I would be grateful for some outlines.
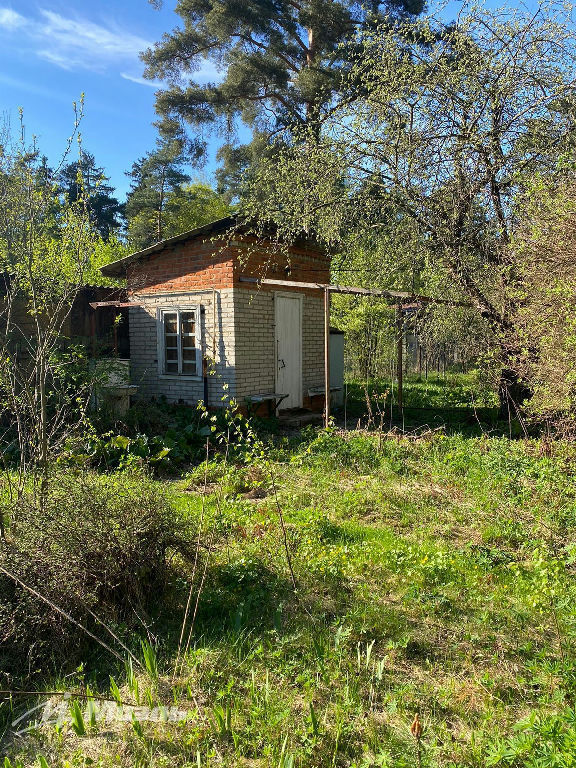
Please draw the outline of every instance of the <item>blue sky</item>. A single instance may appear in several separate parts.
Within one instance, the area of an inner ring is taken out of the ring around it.
[[[143,66],[137,55],[175,26],[178,19],[169,0],[159,12],[145,0],[91,0],[0,0],[0,115],[8,117],[13,126],[18,122],[18,108],[22,106],[28,136],[37,135],[39,146],[53,165],[57,162],[72,130],[74,117],[72,103],[85,93],[84,117],[81,127],[84,148],[92,152],[99,164],[104,166],[121,196],[127,191],[130,182],[124,174],[136,159],[154,147],[156,133],[151,123],[156,117],[154,109],[155,85],[142,79]],[[212,79],[214,72],[208,67],[199,75],[205,79]],[[214,165],[212,160],[202,174],[208,178]]]

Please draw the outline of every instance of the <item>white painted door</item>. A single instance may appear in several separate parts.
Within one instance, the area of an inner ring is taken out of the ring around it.
[[[275,299],[276,335],[276,392],[289,395],[281,404],[280,409],[302,407],[302,297],[283,294],[276,294]]]

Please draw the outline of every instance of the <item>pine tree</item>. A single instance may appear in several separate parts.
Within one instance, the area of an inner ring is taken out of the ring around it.
[[[183,138],[172,133],[162,135],[158,138],[156,149],[135,162],[127,175],[132,179],[132,186],[127,198],[126,211],[128,222],[128,237],[131,247],[140,249],[160,241],[166,237],[165,227],[170,197],[191,180],[185,168],[190,158],[188,148]]]
[[[124,214],[124,207],[113,194],[114,189],[109,183],[109,177],[105,175],[103,168],[96,165],[94,156],[88,152],[82,152],[81,157],[77,160],[63,167],[58,175],[58,182],[61,194],[65,197],[67,203],[72,204],[81,199],[86,200],[92,224],[106,241],[113,231],[118,229],[121,225]]]
[[[355,96],[341,78],[357,45],[358,37],[388,16],[391,24],[397,18],[416,15],[423,11],[424,0],[374,0],[365,5],[349,0],[177,0],[176,11],[183,23],[143,55],[147,77],[165,79],[169,86],[157,94],[157,111],[165,117],[186,122],[195,127],[210,126],[222,121],[230,128],[239,116],[254,132],[256,145],[249,150],[232,152],[226,147],[220,157],[233,168],[249,162],[271,135],[293,125],[319,126],[337,101]],[[219,82],[201,84],[194,80],[194,74],[207,60],[223,72]],[[160,5],[162,0],[150,0],[155,5]]]

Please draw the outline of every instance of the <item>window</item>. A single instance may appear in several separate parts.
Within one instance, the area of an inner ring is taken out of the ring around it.
[[[168,309],[160,311],[160,330],[159,334],[160,348],[161,372],[166,375],[201,376],[200,323],[200,313],[198,308],[190,308],[188,309]]]

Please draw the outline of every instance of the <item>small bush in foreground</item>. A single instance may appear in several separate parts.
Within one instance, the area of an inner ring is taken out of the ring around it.
[[[162,592],[166,577],[167,551],[172,548],[186,548],[186,537],[162,490],[141,470],[111,475],[64,472],[52,477],[48,493],[42,504],[31,488],[25,492],[16,517],[10,523],[7,541],[0,542],[0,562],[6,570],[99,635],[104,632],[90,611],[101,620],[115,624],[132,622],[137,614],[141,615]],[[73,641],[76,634],[83,639],[81,631],[60,613],[5,574],[0,574],[0,635],[3,641],[0,656],[0,667],[11,672],[19,671],[23,665],[42,664],[49,658],[59,661],[72,658],[80,643]]]

